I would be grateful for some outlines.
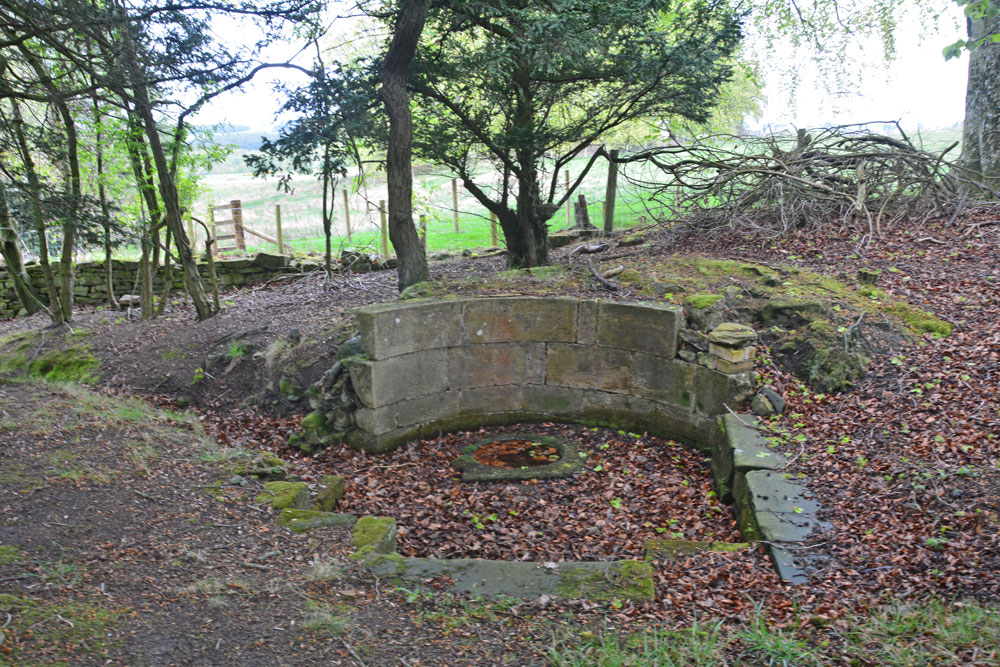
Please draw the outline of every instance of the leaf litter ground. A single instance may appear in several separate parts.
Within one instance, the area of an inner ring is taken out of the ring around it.
[[[506,620],[523,627],[528,649],[514,664],[536,662],[565,611],[574,613],[573,625],[608,622],[617,627],[687,626],[695,619],[718,618],[739,622],[759,604],[774,626],[794,629],[827,663],[850,659],[873,665],[845,639],[860,623],[852,614],[894,603],[916,604],[931,599],[977,598],[994,604],[1000,596],[1000,544],[997,467],[1000,456],[1000,283],[997,272],[998,226],[974,216],[949,227],[943,220],[912,229],[893,229],[868,249],[847,238],[804,236],[778,240],[717,237],[695,241],[707,256],[803,265],[829,274],[851,276],[861,266],[882,269],[880,287],[957,325],[949,338],[922,337],[875,359],[869,373],[850,394],[819,396],[773,365],[758,364],[762,377],[789,400],[785,415],[774,423],[788,434],[789,472],[807,476],[835,530],[801,545],[802,550],[825,550],[832,558],[809,584],[792,589],[780,583],[763,555],[715,554],[659,565],[655,603],[611,605],[576,602],[541,609],[526,602],[504,614],[472,615],[469,627],[459,628],[426,615],[444,602],[409,602],[359,575],[328,584],[303,583],[299,591],[320,587],[340,600],[364,601],[350,615],[349,641],[367,650],[369,664],[498,664],[486,656],[492,643],[507,649],[512,639]],[[626,520],[637,528],[590,540],[610,544],[611,554],[588,544],[556,547],[537,532],[557,534],[561,525],[547,523],[546,513],[578,512],[575,504],[536,494],[540,485],[498,485],[484,497],[470,496],[450,508],[464,541],[447,539],[441,512],[421,503],[447,476],[448,464],[404,449],[380,461],[334,450],[314,458],[290,454],[297,473],[314,483],[324,471],[346,473],[355,489],[367,489],[371,478],[379,492],[345,501],[400,517],[403,549],[458,554],[476,540],[480,555],[497,551],[580,558],[632,553],[643,532],[665,527],[641,513]],[[227,317],[194,325],[187,310],[178,305],[167,319],[147,324],[100,322],[106,314],[90,311],[80,317],[95,328],[92,346],[105,361],[104,379],[112,386],[154,393],[185,388],[187,372],[201,361],[195,354],[168,365],[159,350],[192,347],[239,332],[262,329],[262,339],[286,335],[293,327],[313,332],[342,317],[343,307],[391,298],[392,277],[385,274],[344,279],[332,293],[313,277],[291,285],[233,293]],[[161,554],[209,549],[211,568],[253,579],[258,571],[244,566],[248,555],[280,549],[290,568],[322,555],[335,559],[345,551],[332,532],[321,540],[280,535],[271,528],[271,517],[252,508],[253,489],[226,488],[217,523],[242,525],[225,539],[211,531],[160,530],[156,517],[140,512],[134,524],[117,518],[133,541],[108,554],[144,563],[146,572],[125,567],[131,609],[149,613],[170,599],[183,600],[160,569]],[[202,423],[225,445],[272,449],[289,456],[284,442],[298,420],[235,410],[240,384],[223,378],[203,399]],[[92,560],[85,538],[57,520],[33,537],[18,537],[17,544],[48,545],[37,560],[83,566]],[[588,462],[589,473],[575,482],[593,490],[592,515],[576,523],[585,527],[631,509],[625,476],[609,489]],[[5,487],[5,509],[16,512],[34,497],[57,513],[84,502],[68,481],[56,494]],[[691,245],[692,239],[662,238],[612,257],[641,271]],[[557,288],[561,292],[601,298],[649,298],[627,287],[613,295],[582,279]],[[440,277],[488,276],[500,266],[493,260],[439,266]],[[288,664],[307,664],[316,654],[316,637],[304,635],[300,644],[282,644]],[[952,664],[997,664],[996,648],[969,644]],[[30,590],[33,595],[103,598],[95,585],[83,593],[46,584]],[[431,438],[423,447],[456,453],[462,438],[482,439],[481,433]],[[475,290],[500,293],[552,290],[550,285],[530,278],[516,284]],[[161,633],[169,637],[208,637],[186,617]],[[42,581],[40,566],[28,565],[32,578],[0,581],[6,593]],[[737,643],[727,653],[734,665],[768,659]],[[102,500],[102,506],[140,507],[129,488]],[[173,499],[177,479],[155,476],[160,486],[140,492]],[[4,464],[49,445],[21,438]],[[357,664],[343,645],[325,639],[321,649],[347,664]],[[235,597],[251,619],[262,608],[257,594]],[[0,565],[0,578],[21,575],[24,565]],[[528,538],[518,548],[503,531],[518,528]],[[217,647],[220,665],[242,653]],[[172,661],[194,665],[195,650]],[[412,486],[409,496],[391,501],[401,486]],[[376,465],[389,466],[386,481],[378,481]],[[553,619],[541,629],[523,619]],[[100,488],[115,488],[121,481],[113,475]],[[12,331],[32,323],[20,321],[1,326]],[[204,574],[191,567],[186,586]],[[261,643],[262,656],[274,650],[274,641]],[[214,613],[204,603],[192,618]],[[109,568],[101,583],[120,581]],[[692,505],[705,509],[703,488]],[[698,536],[687,524],[684,537]]]

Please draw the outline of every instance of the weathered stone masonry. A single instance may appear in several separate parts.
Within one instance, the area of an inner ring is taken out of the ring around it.
[[[281,274],[317,269],[318,265],[312,262],[304,262],[293,266],[288,257],[262,253],[255,257],[216,261],[215,265],[220,288],[225,288],[253,284]],[[107,303],[104,262],[85,262],[75,266],[74,300],[78,305],[99,305]],[[139,262],[133,261],[112,260],[112,272],[115,297],[138,293],[139,285],[137,281]],[[13,288],[13,280],[4,267],[0,267],[0,319],[17,316],[21,308]],[[40,265],[34,264],[26,269],[36,294],[45,295],[45,288]],[[161,266],[153,279],[154,295],[162,294],[166,279],[165,267]],[[182,269],[175,265],[172,276],[173,280],[172,291],[183,290]],[[208,268],[206,263],[199,263],[199,271],[204,281],[208,282]],[[53,271],[58,278],[61,265],[52,264]]]
[[[387,451],[411,439],[450,430],[521,421],[551,420],[601,424],[677,438],[706,448],[725,404],[743,401],[752,385],[747,373],[728,374],[677,358],[678,331],[684,326],[683,310],[673,305],[587,301],[568,298],[511,297],[404,302],[371,306],[357,312],[363,353],[343,360],[359,402],[345,439],[353,446],[372,452]]]
[[[799,558],[796,543],[829,526],[817,518],[819,510],[803,483],[783,471],[788,462],[759,431],[753,416],[730,414],[751,392],[752,329],[729,323],[716,328],[707,340],[720,350],[678,359],[678,338],[685,326],[683,310],[673,305],[590,301],[567,298],[510,297],[409,301],[371,306],[357,311],[361,341],[310,390],[314,412],[303,421],[305,447],[343,441],[372,453],[388,451],[412,439],[487,424],[553,420],[609,426],[676,438],[710,452],[718,495],[733,505],[746,540],[765,540],[782,577],[796,584],[805,580],[818,558]],[[454,571],[482,563],[502,570],[506,565],[484,561],[457,562],[402,558],[394,554],[368,563],[375,571],[403,576]],[[477,573],[475,590],[523,594],[521,589],[493,581],[488,588]],[[643,596],[652,596],[652,570],[642,570]],[[711,550],[715,546],[692,543],[685,548]],[[395,531],[395,522],[384,518],[386,530]],[[624,561],[612,566],[639,566],[643,563]],[[587,564],[566,564],[572,570]]]

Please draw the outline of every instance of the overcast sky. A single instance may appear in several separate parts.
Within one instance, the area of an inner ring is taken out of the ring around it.
[[[763,63],[767,83],[765,91],[768,100],[762,118],[750,127],[768,124],[791,124],[801,127],[858,122],[901,120],[906,128],[915,128],[919,125],[929,128],[949,126],[963,119],[968,57],[945,62],[941,50],[960,36],[955,27],[961,24],[959,7],[951,5],[952,16],[943,20],[939,33],[926,36],[918,43],[916,25],[903,25],[897,33],[897,58],[891,65],[873,64],[863,69],[863,81],[858,89],[828,93],[815,68],[806,60],[798,69],[799,81],[794,94],[790,94],[782,80],[767,63]],[[274,114],[281,103],[271,84],[275,76],[263,76],[241,93],[232,93],[219,98],[197,116],[195,122],[208,124],[226,122],[265,131],[275,124]],[[858,53],[871,64],[880,62],[879,45],[869,44],[870,58],[866,56],[864,44]],[[282,46],[273,49],[268,58],[279,59],[296,53],[297,47]],[[294,83],[295,72],[280,69],[278,75],[287,83]],[[308,58],[301,58],[299,64],[308,65]]]

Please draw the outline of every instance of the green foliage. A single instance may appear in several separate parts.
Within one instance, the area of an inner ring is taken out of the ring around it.
[[[421,157],[453,169],[476,199],[499,217],[513,266],[532,265],[531,244],[544,245],[545,223],[558,207],[555,184],[561,168],[585,146],[600,141],[616,128],[634,120],[678,116],[698,122],[706,121],[720,88],[732,73],[731,59],[740,40],[739,18],[726,3],[700,0],[679,4],[663,1],[628,0],[614,3],[561,1],[540,6],[467,0],[429,11],[424,43],[418,51],[413,84],[420,121],[415,123],[414,150]],[[517,198],[507,185],[489,193],[473,183],[474,155],[485,155],[497,173],[506,173],[517,182]],[[542,182],[543,163],[556,154],[548,188]]]
[[[996,0],[953,0],[958,5],[964,8],[964,14],[971,21],[996,20],[1000,15],[1000,3]],[[944,48],[943,53],[946,60],[960,57],[963,51],[972,51],[979,47],[987,44],[1000,42],[1000,32],[994,32],[988,31],[985,35],[967,40],[960,39]]]

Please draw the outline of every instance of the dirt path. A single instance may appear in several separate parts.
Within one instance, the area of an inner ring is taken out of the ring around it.
[[[353,571],[345,555],[351,550],[346,529],[330,528],[297,536],[274,526],[274,511],[253,502],[260,485],[228,486],[236,460],[210,442],[190,415],[158,411],[139,401],[112,397],[70,385],[58,386],[37,382],[5,382],[0,389],[0,625],[4,625],[0,664],[214,665],[386,665],[529,664],[534,658],[527,646],[505,645],[515,620],[510,609],[486,605],[445,614],[474,629],[457,627],[446,635],[433,623],[421,622],[419,605],[405,603],[405,593],[378,588],[378,583]]]

